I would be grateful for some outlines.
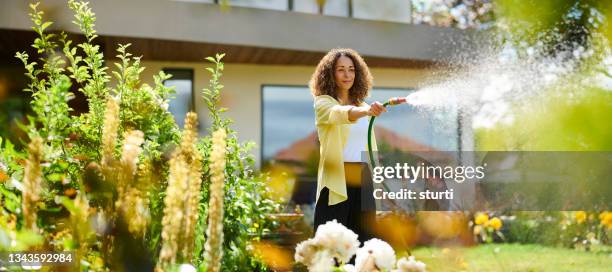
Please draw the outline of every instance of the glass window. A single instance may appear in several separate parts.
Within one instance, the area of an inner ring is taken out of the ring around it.
[[[290,169],[297,178],[296,188],[301,188],[294,190],[293,200],[297,203],[313,203],[316,186],[316,177],[318,165],[319,145],[314,119],[313,99],[308,88],[304,86],[264,86],[262,90],[262,167],[267,168],[281,166],[285,169]],[[458,130],[457,111],[430,111],[405,105],[389,107],[389,112],[376,120],[375,129],[378,146],[381,151],[390,149],[413,150],[419,148],[428,147],[435,150],[454,151],[458,150]],[[367,100],[368,104],[374,101],[384,102],[392,97],[409,95],[414,90],[399,89],[375,88]]]
[[[229,4],[232,6],[237,6],[257,8],[277,10],[282,10],[287,11],[289,7],[287,0],[228,0]]]
[[[203,3],[215,3],[215,0],[174,0],[172,1],[182,2],[186,2]]]
[[[380,0],[376,1],[362,0],[353,0],[353,17],[363,19],[377,20],[407,23],[411,22],[411,0]]]
[[[307,87],[264,86],[263,91],[263,140],[262,144],[263,160],[274,160],[285,148],[289,147],[297,141],[314,132],[314,122],[313,99]]]
[[[340,16],[346,17],[349,15],[348,4],[348,0],[326,0],[323,9],[323,14],[327,15]],[[293,5],[293,10],[296,11],[301,12],[318,14],[319,10],[318,5],[316,0],[294,0]]]
[[[187,113],[194,110],[193,89],[193,69],[163,69],[165,73],[172,75],[172,78],[164,82],[164,86],[175,86],[175,91],[174,98],[170,98],[168,110],[172,113],[177,124],[181,129],[184,125],[184,119]]]

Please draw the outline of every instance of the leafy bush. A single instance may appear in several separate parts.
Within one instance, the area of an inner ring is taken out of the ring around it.
[[[506,242],[527,244],[536,243],[546,245],[556,245],[559,241],[560,233],[561,231],[559,223],[559,214],[552,212],[517,212],[508,218],[506,227],[504,234],[508,241]]]
[[[606,220],[607,212],[596,213],[581,211],[569,212],[565,211],[529,212],[516,212],[506,220],[507,224],[504,231],[507,242],[527,244],[539,244],[551,246],[561,246],[571,248],[579,248],[587,250],[591,250],[601,245],[608,245],[610,240],[612,226],[610,220]]]
[[[32,116],[28,116],[28,123],[22,126],[31,141],[29,151],[16,149],[9,141],[0,141],[0,200],[3,205],[0,211],[0,250],[33,249],[58,250],[76,250],[82,269],[105,271],[122,271],[156,266],[162,241],[164,202],[169,175],[169,160],[188,147],[179,147],[193,128],[186,127],[182,136],[166,106],[174,91],[162,83],[170,77],[162,72],[153,77],[154,87],[140,82],[140,74],[143,70],[139,58],[128,52],[129,45],[118,45],[118,61],[110,73],[100,49],[96,44],[95,15],[85,2],[69,0],[68,4],[75,14],[75,23],[85,37],[84,42],[74,45],[65,33],[47,33],[50,23],[43,20],[43,12],[37,9],[38,4],[32,4],[30,16],[38,36],[32,46],[39,52],[35,59],[24,52],[15,54],[24,64],[30,83],[25,91],[32,92]],[[266,177],[254,172],[254,159],[248,154],[254,143],[240,143],[236,132],[229,128],[231,121],[221,116],[226,109],[218,108],[223,67],[222,55],[207,59],[215,65],[206,69],[213,75],[209,86],[203,93],[212,121],[211,132],[221,130],[227,132],[224,175],[224,237],[222,271],[229,271],[266,269],[249,247],[251,243],[275,226],[267,215],[278,209],[278,204],[272,200],[266,186]],[[202,188],[189,188],[199,193],[196,220],[183,227],[194,230],[193,252],[177,259],[175,263],[186,262],[205,268],[203,247],[206,237],[209,195],[211,136],[207,135],[192,145],[195,151],[188,156],[201,158],[201,170],[193,169],[201,180]],[[74,117],[67,102],[74,97],[72,90],[81,91],[87,99],[89,111]],[[111,85],[111,74],[116,84]]]

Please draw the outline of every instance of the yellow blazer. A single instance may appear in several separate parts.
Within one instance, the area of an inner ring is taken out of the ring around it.
[[[342,202],[348,199],[346,184],[344,167],[343,150],[348,138],[350,130],[350,124],[356,123],[356,121],[349,122],[348,113],[352,106],[350,105],[341,105],[337,100],[330,96],[326,95],[319,95],[314,98],[315,122],[320,144],[320,158],[318,168],[316,201],[318,201],[320,193],[323,188],[327,187],[329,191],[329,198],[328,205],[334,205]],[[377,147],[374,135],[372,133],[372,139],[373,151],[377,151]],[[368,105],[363,102],[362,105]]]

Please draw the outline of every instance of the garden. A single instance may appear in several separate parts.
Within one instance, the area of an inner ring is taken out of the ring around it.
[[[163,84],[173,76],[160,71],[152,80],[153,85],[143,83],[141,57],[126,44],[117,44],[114,61],[110,61],[97,43],[96,14],[87,1],[67,0],[83,39],[60,31],[49,31],[52,24],[36,2],[31,4],[29,14],[36,37],[31,44],[37,55],[16,51],[15,60],[23,64],[31,115],[18,126],[25,138],[0,138],[0,203],[0,271],[40,270],[45,271],[347,271],[608,271],[612,265],[612,215],[609,199],[580,210],[527,210],[497,209],[483,205],[473,210],[449,211],[378,212],[373,227],[374,239],[360,243],[356,234],[341,224],[330,221],[313,231],[307,206],[294,205],[285,196],[292,191],[286,169],[259,170],[251,151],[257,147],[234,130],[226,108],[221,107],[225,53],[206,58],[209,84],[197,96],[207,108],[209,125],[204,136],[198,133],[199,116],[193,112],[186,113],[183,127],[178,126],[168,108],[169,101],[175,94],[174,88]],[[612,147],[612,84],[612,51],[610,47],[612,6],[593,1],[542,1],[536,10],[534,4],[505,0],[498,1],[496,22],[505,27],[500,43],[516,45],[516,55],[526,54],[534,48],[556,60],[571,58],[559,53],[568,51],[580,56],[571,71],[560,74],[564,79],[541,86],[537,96],[527,99],[512,97],[508,111],[513,112],[513,120],[475,127],[474,136],[477,150],[520,151],[609,151]],[[63,261],[52,265],[27,253],[69,253]],[[74,115],[70,102],[75,96],[74,89],[86,98],[87,112]],[[599,175],[610,173],[610,163],[591,169]],[[611,191],[609,178],[598,185],[604,193]],[[9,253],[17,254],[17,264],[8,264]],[[562,41],[539,37],[551,32]]]

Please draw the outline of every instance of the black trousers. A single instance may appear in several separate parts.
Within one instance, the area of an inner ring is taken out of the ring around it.
[[[355,186],[347,185],[347,191],[348,199],[340,203],[333,205],[328,205],[329,195],[329,188],[323,188],[315,207],[314,224],[315,231],[321,225],[327,222],[335,219],[337,222],[342,224],[357,234],[360,242],[365,242],[373,237],[373,229],[375,222],[375,201],[373,197],[373,183],[368,165],[363,162],[361,174],[361,186]]]

